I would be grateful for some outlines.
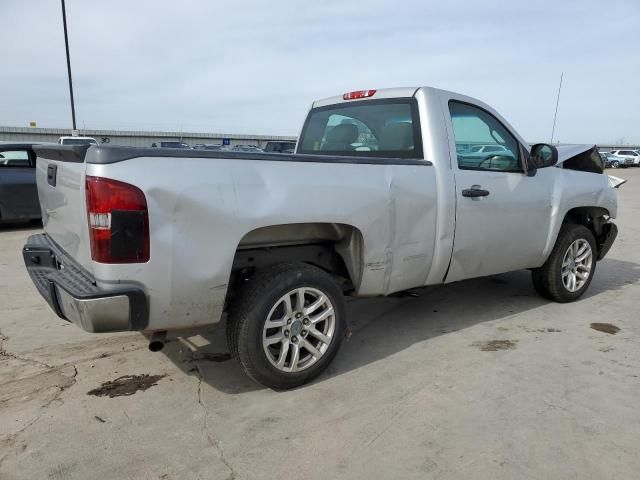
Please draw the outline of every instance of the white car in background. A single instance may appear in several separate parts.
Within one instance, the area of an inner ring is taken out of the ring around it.
[[[505,152],[508,150],[504,146],[500,145],[477,145],[470,148],[469,153],[494,153]]]
[[[66,145],[98,145],[98,142],[94,138],[90,137],[70,136],[65,137],[60,137],[57,144]]]
[[[609,153],[618,159],[619,159],[621,166],[633,166],[637,167],[640,166],[640,152],[637,150],[615,150]]]

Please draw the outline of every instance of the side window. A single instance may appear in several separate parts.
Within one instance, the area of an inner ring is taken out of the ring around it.
[[[458,102],[452,101],[448,103],[452,121],[457,152],[458,168],[462,169],[513,172],[522,172],[519,143],[501,123],[492,115],[478,107]],[[469,150],[465,150],[465,145],[475,145]]]
[[[0,168],[13,167],[18,167],[27,168],[31,167],[31,164],[28,151],[24,150],[12,150],[8,151],[0,151]]]

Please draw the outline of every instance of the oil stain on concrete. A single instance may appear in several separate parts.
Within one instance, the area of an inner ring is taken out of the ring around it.
[[[141,375],[127,375],[119,377],[112,381],[105,382],[99,387],[88,392],[87,395],[100,396],[107,396],[111,398],[122,396],[129,396],[141,391],[145,391],[158,383],[157,382],[167,375],[153,375],[143,374]]]
[[[620,328],[614,325],[607,323],[591,323],[590,326],[593,329],[602,332],[610,334],[615,334],[619,332]]]
[[[197,353],[193,355],[192,360],[196,361],[200,361],[223,362],[230,360],[232,357],[230,353]]]
[[[491,340],[489,341],[481,341],[472,343],[471,346],[478,347],[482,351],[489,351],[508,350],[515,349],[516,347],[517,340]]]

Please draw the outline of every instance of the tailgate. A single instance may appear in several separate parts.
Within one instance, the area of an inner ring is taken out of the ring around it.
[[[42,218],[44,229],[49,238],[61,248],[78,263],[88,271],[92,273],[92,268],[86,211],[85,180],[86,163],[85,156],[89,146],[42,145],[33,147],[37,155],[36,172],[37,187],[42,213]]]

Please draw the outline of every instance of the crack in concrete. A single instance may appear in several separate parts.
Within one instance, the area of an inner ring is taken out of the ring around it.
[[[6,459],[10,456],[19,436],[38,422],[43,417],[47,410],[53,403],[57,401],[62,393],[63,392],[74,384],[75,384],[78,373],[77,367],[75,365],[71,364],[73,368],[73,374],[69,377],[72,382],[68,385],[55,385],[57,391],[45,404],[40,406],[38,410],[38,414],[22,428],[16,432],[7,436],[2,440],[7,446],[9,451],[4,456],[0,457],[0,469]],[[49,369],[59,370],[70,365],[68,364],[57,368],[42,364]],[[21,360],[23,359],[16,357],[11,357]],[[4,353],[3,349],[1,352]]]
[[[138,348],[122,351],[107,352],[100,354],[74,362],[66,362],[58,366],[51,365],[35,359],[27,357],[5,350],[4,345],[9,340],[9,336],[3,335],[0,331],[0,360],[7,359],[13,359],[27,364],[45,369],[46,372],[58,372],[72,366],[73,371],[70,377],[71,382],[67,385],[54,385],[57,390],[53,396],[44,404],[39,407],[37,415],[22,428],[16,432],[12,434],[4,436],[0,441],[7,446],[7,453],[0,457],[0,469],[5,460],[10,457],[19,438],[22,434],[37,423],[45,414],[50,406],[59,399],[62,392],[69,388],[76,383],[76,378],[78,374],[78,369],[77,365],[121,354],[146,348],[144,345]],[[225,460],[222,461],[227,465]]]
[[[118,355],[147,349],[148,347],[147,345],[143,345],[138,348],[134,348],[126,350],[110,352],[105,352],[95,356],[91,357],[75,362],[75,364],[80,364],[85,363],[91,361],[103,359],[112,357]]]
[[[55,367],[31,358],[25,357],[20,356],[16,354],[5,350],[0,345],[0,360],[4,359],[9,358],[25,362],[25,363],[29,363],[33,365],[43,367],[49,369],[53,369],[57,367]]]
[[[191,361],[195,364],[198,375],[197,398],[199,404],[203,411],[203,421],[202,430],[204,435],[205,435],[210,446],[216,450],[221,461],[228,469],[230,473],[226,480],[233,480],[237,478],[235,470],[227,460],[219,440],[215,439],[209,432],[208,423],[209,410],[208,409],[202,400],[202,387],[204,376],[197,360]]]
[[[5,359],[12,359],[16,360],[46,369],[46,371],[59,371],[71,365],[73,368],[73,373],[70,378],[71,382],[69,385],[55,385],[57,391],[45,404],[40,406],[38,410],[38,414],[22,428],[16,432],[7,436],[2,440],[8,447],[8,452],[0,458],[0,467],[11,454],[17,440],[19,436],[38,422],[54,402],[58,400],[63,391],[75,384],[78,373],[76,365],[70,363],[57,367],[30,358],[24,357],[8,351],[4,350],[4,342],[8,341],[9,337],[0,333],[0,360]]]
[[[4,343],[10,339],[0,331],[0,360],[10,358],[34,365],[50,369],[55,368],[50,365],[36,360],[25,357],[20,356],[16,354],[5,350],[4,347]]]
[[[21,356],[3,349],[2,343],[0,343],[0,361],[4,358],[9,358],[21,361],[45,368],[50,370],[59,369],[70,366],[77,370],[76,366],[93,361],[112,357],[120,354],[132,352],[144,349],[148,347],[143,346],[139,348],[124,351],[120,352],[120,351],[105,353],[83,359],[73,362],[68,362],[61,364],[58,366],[51,365],[31,358]],[[4,339],[7,337],[0,337],[0,342]]]

